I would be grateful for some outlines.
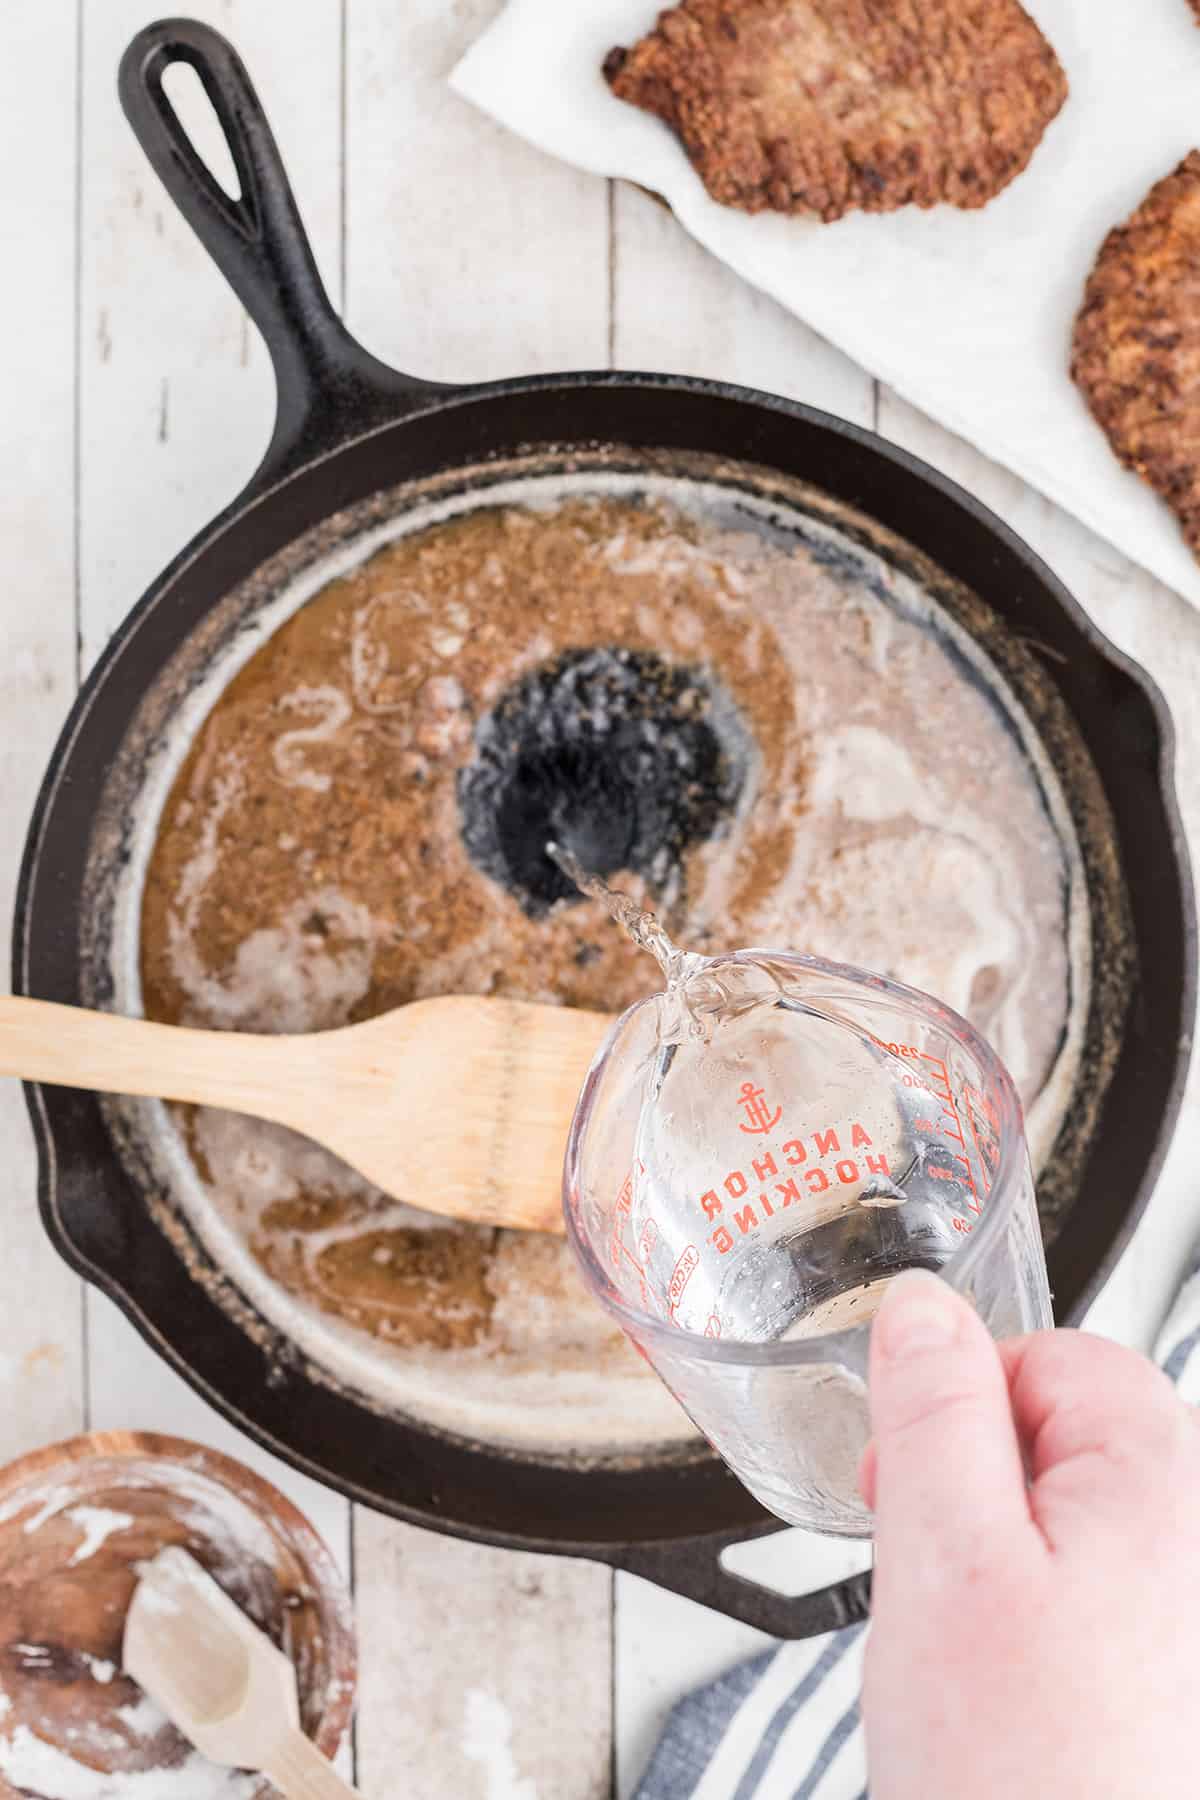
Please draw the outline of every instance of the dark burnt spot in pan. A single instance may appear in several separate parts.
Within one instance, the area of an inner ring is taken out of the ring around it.
[[[470,858],[482,872],[508,889],[531,917],[538,918],[559,901],[579,900],[578,891],[544,853],[548,840],[560,842],[590,871],[606,876],[625,869],[642,876],[659,897],[678,892],[686,850],[707,839],[738,803],[752,752],[749,734],[735,704],[711,670],[674,663],[653,653],[611,645],[568,651],[516,681],[476,728],[474,758],[459,774],[457,787],[462,836]]]

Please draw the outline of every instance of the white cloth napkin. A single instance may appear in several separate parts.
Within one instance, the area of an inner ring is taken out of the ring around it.
[[[859,1626],[804,1642],[787,1643],[740,1664],[677,1702],[635,1794],[635,1800],[869,1800],[859,1697],[867,1627]],[[1200,1249],[1199,1245],[1153,1349],[1155,1357],[1188,1403],[1200,1403]]]
[[[450,78],[457,92],[539,147],[585,170],[635,181],[665,197],[688,232],[745,278],[771,295],[905,397],[1021,476],[1200,606],[1200,571],[1168,510],[1138,478],[1122,470],[1067,374],[1070,336],[1084,281],[1102,239],[1200,139],[1200,35],[1188,0],[1024,0],[1066,67],[1071,93],[1024,174],[978,213],[945,207],[874,217],[852,215],[832,226],[769,214],[750,217],[712,203],[674,136],[661,123],[611,96],[599,70],[613,45],[630,45],[654,22],[657,0],[511,0]]]

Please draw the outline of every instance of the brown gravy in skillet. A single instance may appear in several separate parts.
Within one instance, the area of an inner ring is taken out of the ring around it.
[[[1051,820],[1030,765],[983,679],[967,678],[940,633],[809,547],[685,512],[667,499],[606,496],[479,509],[402,537],[317,594],[274,633],[225,689],[200,730],[166,801],[144,888],[141,967],[145,1012],[156,1019],[235,1030],[306,1031],[358,1020],[427,995],[481,991],[615,1012],[652,989],[655,972],[591,902],[572,901],[529,849],[546,821],[660,911],[674,937],[697,951],[765,943],[863,964],[939,994],[988,1034],[1033,1110],[1034,1159],[1049,1146],[1074,1063],[1066,893],[1074,878],[1069,829]],[[301,1137],[220,1112],[179,1112],[188,1150],[219,1214],[280,1289],[395,1356],[479,1366],[623,1372],[631,1389],[651,1382],[582,1288],[562,1243],[453,1225],[384,1196]],[[637,1438],[672,1433],[660,1411]],[[556,768],[569,766],[573,792],[558,792]]]

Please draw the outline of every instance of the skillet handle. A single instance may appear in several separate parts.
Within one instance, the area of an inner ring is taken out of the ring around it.
[[[277,385],[277,413],[272,439],[250,489],[263,489],[297,466],[378,425],[417,409],[423,398],[445,388],[402,375],[376,359],[353,339],[335,312],[320,277],[270,126],[242,61],[226,39],[210,27],[189,19],[166,19],[148,25],[133,38],[120,62],[118,85],[121,104],[141,146],[169,194],[249,312],[271,354]],[[238,176],[240,197],[230,198],[198,154],[162,85],[164,72],[178,62],[194,68],[216,113]]]
[[[871,1576],[867,1571],[803,1595],[785,1596],[726,1569],[720,1559],[723,1551],[746,1538],[745,1530],[720,1538],[687,1540],[622,1548],[611,1559],[613,1565],[780,1639],[804,1639],[843,1629],[868,1619],[870,1610]]]

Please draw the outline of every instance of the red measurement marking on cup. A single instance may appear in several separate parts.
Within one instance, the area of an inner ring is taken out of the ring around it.
[[[719,1314],[715,1312],[710,1315],[703,1334],[708,1338],[719,1339],[722,1333],[722,1324]]]
[[[695,1244],[689,1244],[681,1253],[672,1272],[667,1290],[668,1306],[668,1316],[673,1319],[684,1292],[700,1261],[699,1250]]]
[[[978,1215],[982,1208],[970,1162],[965,1152],[965,1142],[960,1114],[944,1061],[925,1052],[917,1052],[929,1066],[928,1089],[941,1103],[943,1109],[937,1125],[943,1136],[960,1145],[960,1152],[953,1155],[952,1159],[962,1171],[962,1178],[971,1192],[967,1203],[968,1209]],[[928,1173],[952,1178],[951,1172],[928,1168]],[[972,1130],[974,1135],[974,1120],[972,1119]],[[978,1136],[975,1143],[978,1150]]]
[[[623,1247],[624,1260],[631,1266],[637,1278],[640,1300],[644,1309],[650,1310],[650,1294],[642,1267],[637,1258],[631,1251]]]
[[[643,1263],[647,1261],[658,1239],[658,1229],[654,1219],[647,1219],[642,1229],[638,1242],[638,1253]]]
[[[632,1170],[625,1178],[618,1193],[614,1206],[609,1248],[611,1260],[615,1267],[620,1264],[623,1254],[628,1254],[623,1241],[625,1221],[631,1213],[632,1205]]]
[[[640,1259],[624,1241],[625,1226],[631,1216],[633,1192],[633,1170],[626,1175],[614,1204],[609,1246],[611,1262],[618,1268],[626,1261],[636,1273],[642,1304],[649,1307],[649,1296],[642,1264],[646,1253],[644,1248]],[[644,1230],[642,1235],[644,1244],[646,1234]]]
[[[879,1048],[898,1058],[914,1061],[923,1059],[932,1060],[917,1047],[892,1041],[886,1041],[868,1033],[869,1039]],[[901,1071],[900,1079],[905,1086],[923,1092],[940,1099],[919,1071],[910,1068]]]
[[[985,1198],[990,1191],[993,1168],[993,1161],[997,1159],[996,1141],[999,1135],[999,1120],[994,1106],[989,1097],[971,1085],[966,1083],[964,1093],[968,1119],[980,1164],[984,1185]],[[981,1141],[976,1105],[987,1121],[986,1137],[992,1149],[991,1159],[985,1152]]]

